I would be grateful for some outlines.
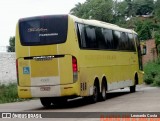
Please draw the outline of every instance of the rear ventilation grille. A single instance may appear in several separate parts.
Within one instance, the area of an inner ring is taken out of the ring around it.
[[[87,84],[88,83],[85,82],[81,83],[81,91],[87,90]]]

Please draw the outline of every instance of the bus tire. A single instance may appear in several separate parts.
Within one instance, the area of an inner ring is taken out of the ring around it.
[[[98,85],[96,84],[94,84],[93,91],[93,95],[89,97],[91,103],[96,103],[98,100],[99,93],[98,89]]]
[[[130,86],[130,93],[134,93],[136,90],[136,85],[132,85],[134,86]]]
[[[50,98],[40,98],[41,103],[44,107],[48,108],[51,107],[52,102]]]
[[[134,81],[135,79],[135,81],[133,86],[130,86],[130,93],[132,93],[136,92],[136,84],[138,84],[138,74],[136,72],[135,77]]]
[[[67,98],[59,97],[61,98],[56,98],[52,100],[52,103],[55,105],[65,105],[67,102]]]
[[[105,101],[107,97],[106,90],[107,92],[107,89],[105,83],[102,83],[101,92],[100,99],[101,101]]]

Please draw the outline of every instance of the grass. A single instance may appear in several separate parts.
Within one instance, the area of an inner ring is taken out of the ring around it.
[[[144,78],[144,82],[147,84],[151,84],[153,86],[159,86],[160,88],[160,56],[157,60],[148,62],[144,67],[144,71],[145,73]]]
[[[23,99],[18,98],[17,85],[18,84],[12,83],[7,85],[1,84],[0,87],[0,104],[4,103],[17,102],[25,100]]]

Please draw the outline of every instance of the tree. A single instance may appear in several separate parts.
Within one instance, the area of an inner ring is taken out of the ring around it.
[[[160,32],[156,31],[158,32],[155,32],[154,36],[157,50],[158,56],[160,53]]]
[[[9,46],[7,50],[9,52],[15,52],[15,37],[10,37],[9,42]]]
[[[119,25],[120,26],[127,28],[136,29],[139,35],[141,40],[151,39],[155,32],[155,31],[159,31],[160,27],[159,20],[160,22],[160,0],[155,1],[153,0],[120,0],[122,1],[116,0],[86,0],[86,2],[82,4],[80,3],[79,3],[71,10],[71,14],[72,14],[81,18],[90,19],[94,19]],[[154,17],[150,18],[145,18],[137,17],[142,15],[154,15]]]
[[[72,9],[71,9],[70,13],[79,17],[89,19],[89,18],[99,20],[106,22],[112,22],[113,18],[113,7],[114,3],[113,0],[88,0],[83,4],[79,4],[79,3]]]
[[[134,13],[133,4],[132,0],[125,0],[127,4],[127,8],[126,8],[125,12],[128,18],[129,16],[129,18],[133,17]]]
[[[154,9],[154,0],[133,0],[134,8],[136,15],[149,15],[153,13]]]
[[[158,32],[156,32],[154,38],[155,36],[155,40],[157,46],[158,45],[160,44],[160,33]]]
[[[159,8],[160,4],[160,0],[157,0],[155,3],[154,9],[155,13],[155,19],[158,21],[160,21],[160,13],[159,15],[160,11],[160,6]]]
[[[115,3],[114,12],[114,18],[116,19],[113,19],[113,23],[114,23],[118,25],[122,26],[126,24],[126,19],[125,21],[126,17],[126,10],[128,6],[126,1],[122,1],[122,2],[115,1],[114,5]]]
[[[139,22],[141,21],[137,22],[137,26],[136,30],[138,33],[140,41],[141,40],[147,40],[152,38],[152,35],[150,27],[148,22]]]
[[[79,3],[75,5],[75,7],[70,10],[70,13],[79,17],[82,17],[84,14],[84,8],[85,4],[83,4]]]

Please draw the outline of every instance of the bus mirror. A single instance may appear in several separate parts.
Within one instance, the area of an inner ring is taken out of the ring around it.
[[[142,48],[142,55],[146,55],[146,45],[143,45]]]

